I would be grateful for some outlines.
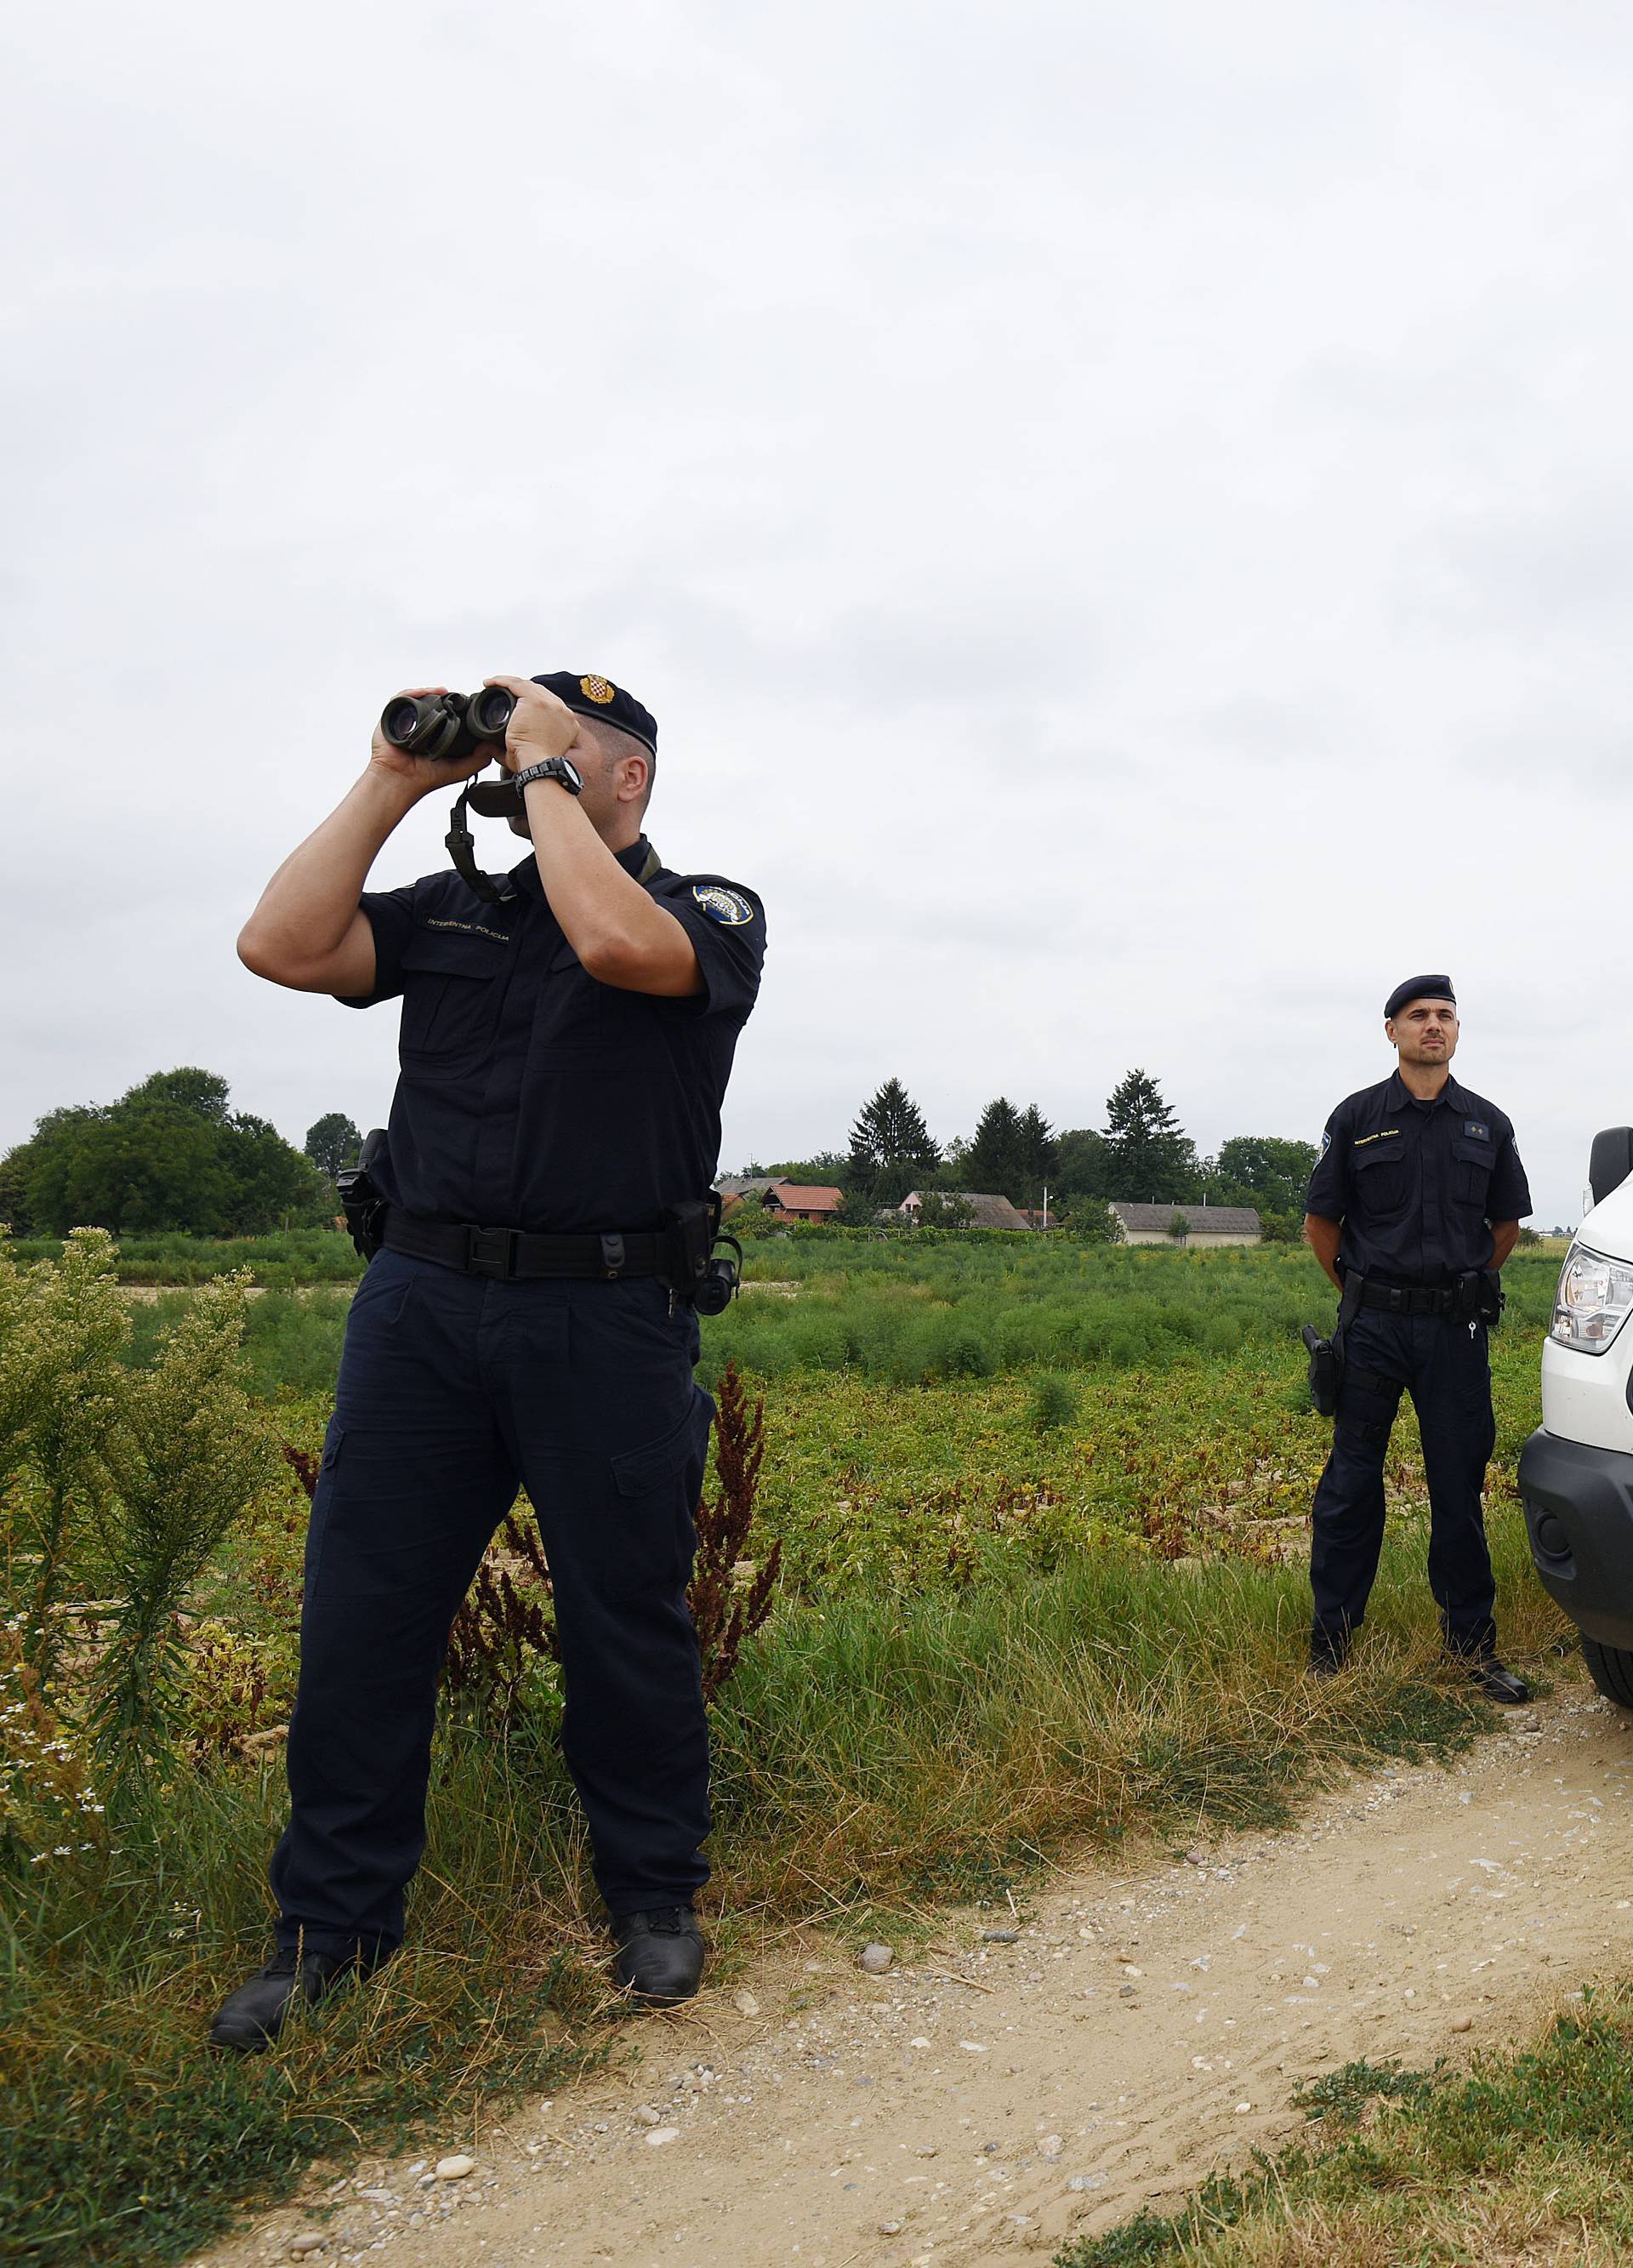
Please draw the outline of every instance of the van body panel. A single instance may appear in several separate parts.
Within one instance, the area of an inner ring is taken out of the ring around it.
[[[1633,1411],[1629,1403],[1629,1373],[1633,1370],[1633,1319],[1629,1319],[1603,1353],[1590,1353],[1547,1339],[1544,1344],[1541,1364],[1542,1423],[1548,1433],[1561,1440],[1603,1450],[1633,1454]]]
[[[1633,1179],[1619,1186],[1589,1211],[1578,1231],[1574,1241],[1607,1256],[1633,1265]]]
[[[1633,1652],[1633,1454],[1607,1451],[1557,1437],[1545,1426],[1532,1434],[1520,1454],[1518,1480],[1534,1565],[1542,1585],[1586,1636],[1603,1646]]]

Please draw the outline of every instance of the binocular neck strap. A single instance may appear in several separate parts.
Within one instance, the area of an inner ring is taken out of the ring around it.
[[[504,903],[515,896],[515,889],[507,878],[498,882],[477,868],[474,858],[474,839],[467,825],[468,791],[463,788],[453,808],[445,845],[453,865],[463,881],[480,898],[490,904]]]

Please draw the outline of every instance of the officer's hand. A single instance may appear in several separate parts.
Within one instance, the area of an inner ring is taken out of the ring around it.
[[[372,736],[369,769],[388,774],[400,783],[405,783],[420,797],[474,776],[492,759],[491,745],[485,745],[471,757],[451,762],[411,755],[392,745],[385,737],[378,722]],[[448,688],[443,685],[404,689],[392,698],[423,698],[445,693]]]
[[[488,685],[503,687],[515,696],[516,706],[508,723],[505,743],[498,761],[511,773],[555,756],[566,755],[580,743],[582,719],[551,691],[526,679],[499,674],[484,681]]]

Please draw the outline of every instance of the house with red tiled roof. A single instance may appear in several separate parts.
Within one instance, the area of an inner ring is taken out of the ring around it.
[[[836,1187],[794,1184],[788,1177],[725,1177],[717,1185],[728,1214],[737,1204],[760,1205],[770,1218],[775,1219],[833,1221],[843,1203],[843,1192]]]
[[[765,1210],[772,1218],[791,1220],[830,1222],[837,1216],[844,1202],[844,1194],[839,1188],[821,1185],[799,1185],[785,1181],[774,1183],[761,1200]]]

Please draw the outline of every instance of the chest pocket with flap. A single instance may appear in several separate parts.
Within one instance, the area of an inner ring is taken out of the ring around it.
[[[618,1038],[619,1010],[625,998],[588,976],[571,945],[563,939],[549,958],[534,1010],[533,1032],[534,1061],[543,1064],[601,1053]]]
[[[1453,1140],[1454,1183],[1460,1200],[1483,1204],[1495,1160],[1495,1144],[1464,1136]]]
[[[1402,1210],[1407,1201],[1409,1179],[1402,1139],[1378,1139],[1351,1151],[1350,1165],[1355,1180],[1357,1210],[1367,1219],[1378,1222],[1388,1221]]]
[[[416,934],[403,953],[404,987],[399,1054],[405,1076],[421,1079],[455,1079],[472,1073],[490,1050],[513,945],[464,932],[423,930]]]

